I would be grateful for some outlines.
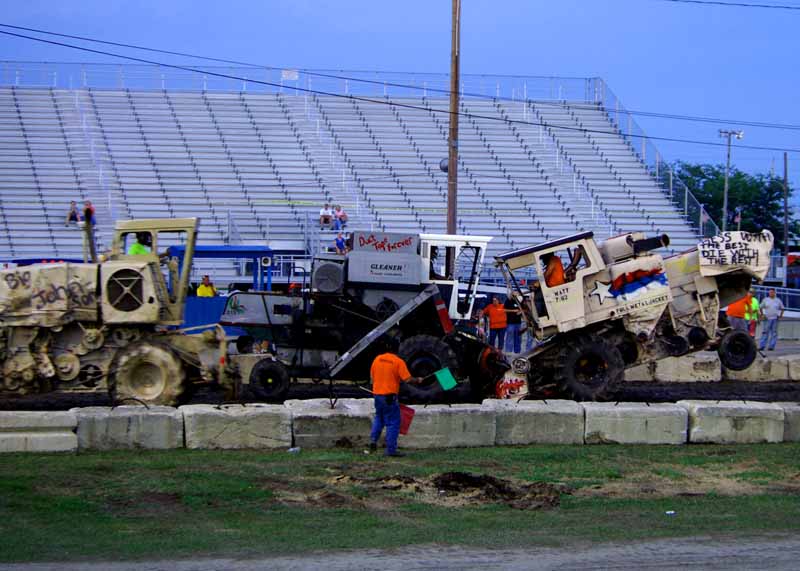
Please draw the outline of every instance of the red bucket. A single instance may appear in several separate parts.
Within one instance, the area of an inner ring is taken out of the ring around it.
[[[415,410],[411,407],[403,404],[400,404],[401,419],[399,432],[403,435],[407,434],[411,425],[413,418],[415,414]]]

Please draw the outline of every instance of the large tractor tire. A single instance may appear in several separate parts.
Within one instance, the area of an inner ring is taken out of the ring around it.
[[[268,401],[283,401],[287,394],[290,386],[290,376],[286,367],[279,362],[265,358],[257,362],[251,371],[249,386],[249,391],[251,395],[261,400]]]
[[[619,350],[607,339],[594,335],[581,335],[568,340],[559,351],[554,372],[554,380],[563,391],[579,401],[592,401],[601,400],[624,379],[624,360]]]
[[[743,331],[737,330],[731,330],[724,335],[717,349],[720,360],[723,366],[728,369],[737,371],[746,369],[752,364],[756,357],[757,353],[757,348],[754,340],[750,335]]]
[[[417,335],[405,339],[401,344],[399,350],[399,356],[404,360],[413,376],[422,378],[429,377],[421,384],[411,388],[403,387],[415,399],[431,402],[445,399],[445,394],[432,374],[443,368],[448,367],[455,376],[460,367],[456,354],[450,346],[442,340],[430,335]]]
[[[112,399],[117,402],[129,400],[148,405],[163,405],[172,406],[178,403],[185,390],[185,371],[181,361],[174,352],[167,347],[156,343],[145,341],[131,344],[121,350],[116,359],[114,377],[110,384],[110,391]]]

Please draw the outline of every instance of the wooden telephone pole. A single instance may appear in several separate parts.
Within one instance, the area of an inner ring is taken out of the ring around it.
[[[450,90],[448,153],[447,234],[457,234],[457,191],[458,157],[459,79],[460,57],[460,28],[461,0],[452,0],[452,28],[451,51]],[[447,262],[448,268],[450,268],[450,261]]]

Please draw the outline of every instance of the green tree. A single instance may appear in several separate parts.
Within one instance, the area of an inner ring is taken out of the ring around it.
[[[783,180],[761,174],[752,175],[733,168],[729,177],[728,208],[728,230],[737,229],[737,224],[735,220],[737,207],[741,209],[741,230],[755,232],[766,228],[773,233],[775,240],[775,249],[783,252]],[[722,228],[722,215],[725,165],[694,164],[679,161],[674,166],[674,172],[687,186],[717,225]],[[791,217],[790,210],[789,229],[790,244],[800,235],[800,221]],[[790,198],[794,190],[790,185],[789,194]]]

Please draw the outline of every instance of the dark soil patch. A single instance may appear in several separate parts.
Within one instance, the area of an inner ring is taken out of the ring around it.
[[[186,506],[183,504],[181,495],[176,493],[158,492],[151,492],[146,495],[134,498],[109,498],[106,503],[108,510],[114,513],[132,517],[150,517],[170,513],[186,511]]]

